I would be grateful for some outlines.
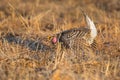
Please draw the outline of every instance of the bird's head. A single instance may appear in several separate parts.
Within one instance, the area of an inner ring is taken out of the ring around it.
[[[59,40],[57,36],[50,36],[48,37],[49,41],[53,44],[56,44],[58,41]]]

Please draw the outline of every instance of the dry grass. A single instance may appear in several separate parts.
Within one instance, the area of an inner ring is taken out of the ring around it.
[[[11,42],[4,40],[3,42],[0,38],[0,79],[3,80],[120,80],[120,24],[120,13],[119,0],[115,0],[111,2],[108,0],[103,1],[101,0],[99,4],[98,5],[98,0],[90,0],[86,1],[82,0],[81,1],[77,0],[76,1],[72,0],[66,1],[68,0],[25,0],[19,0],[13,1],[15,0],[9,0],[9,4],[7,0],[1,0],[0,3],[0,29],[1,37],[3,36],[2,33],[7,34],[7,33],[18,34],[24,40],[28,39],[31,40],[35,41],[40,38],[41,39],[45,37],[42,42],[43,43],[49,47],[44,51],[37,50],[32,50],[31,48]],[[62,30],[66,30],[75,27],[82,26],[86,25],[83,18],[80,8],[83,8],[88,15],[92,18],[96,25],[98,31],[98,35],[96,39],[98,52],[94,52],[90,51],[88,55],[84,55],[80,52],[75,53],[73,52],[77,50],[70,51],[72,50],[62,48],[62,53],[61,50],[61,44],[59,44],[53,45],[47,37],[62,31]],[[111,8],[110,9],[111,6],[116,6]]]

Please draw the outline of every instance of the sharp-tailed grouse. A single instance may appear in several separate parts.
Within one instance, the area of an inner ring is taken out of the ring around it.
[[[85,20],[87,24],[87,26],[85,27],[74,28],[69,30],[66,30],[60,33],[58,33],[54,38],[53,36],[52,42],[54,43],[58,42],[62,42],[63,45],[69,48],[70,47],[71,47],[73,43],[76,43],[76,46],[78,44],[79,46],[79,43],[83,45],[89,45],[93,44],[95,37],[96,39],[97,34],[97,30],[94,23],[93,22],[85,13],[83,13],[85,18]]]

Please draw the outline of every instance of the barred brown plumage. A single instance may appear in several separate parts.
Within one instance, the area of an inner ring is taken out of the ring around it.
[[[72,41],[77,39],[78,38],[79,39],[85,37],[85,36],[90,30],[86,28],[76,28],[68,30],[67,30],[63,32],[59,35],[62,35],[59,37],[59,41],[63,43],[63,45],[65,45],[67,47],[71,47],[73,43],[72,42]]]
[[[74,43],[74,42],[79,40],[80,43],[86,45],[92,46],[93,45],[95,41],[93,40],[95,39],[97,35],[97,31],[95,26],[92,20],[84,13],[83,12],[87,25],[86,27],[73,28],[73,29],[66,30],[62,32],[57,34],[54,38],[55,41],[56,39],[56,41],[52,43],[61,42],[65,47],[70,48],[71,48]],[[77,43],[76,44],[77,46]],[[94,46],[95,48],[95,45]]]

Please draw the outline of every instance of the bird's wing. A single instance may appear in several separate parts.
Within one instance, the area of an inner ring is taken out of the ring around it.
[[[91,31],[87,28],[75,28],[73,29],[67,30],[61,33],[61,37],[67,40],[68,38],[68,40],[71,39],[77,38],[81,38],[87,34],[87,33]]]

